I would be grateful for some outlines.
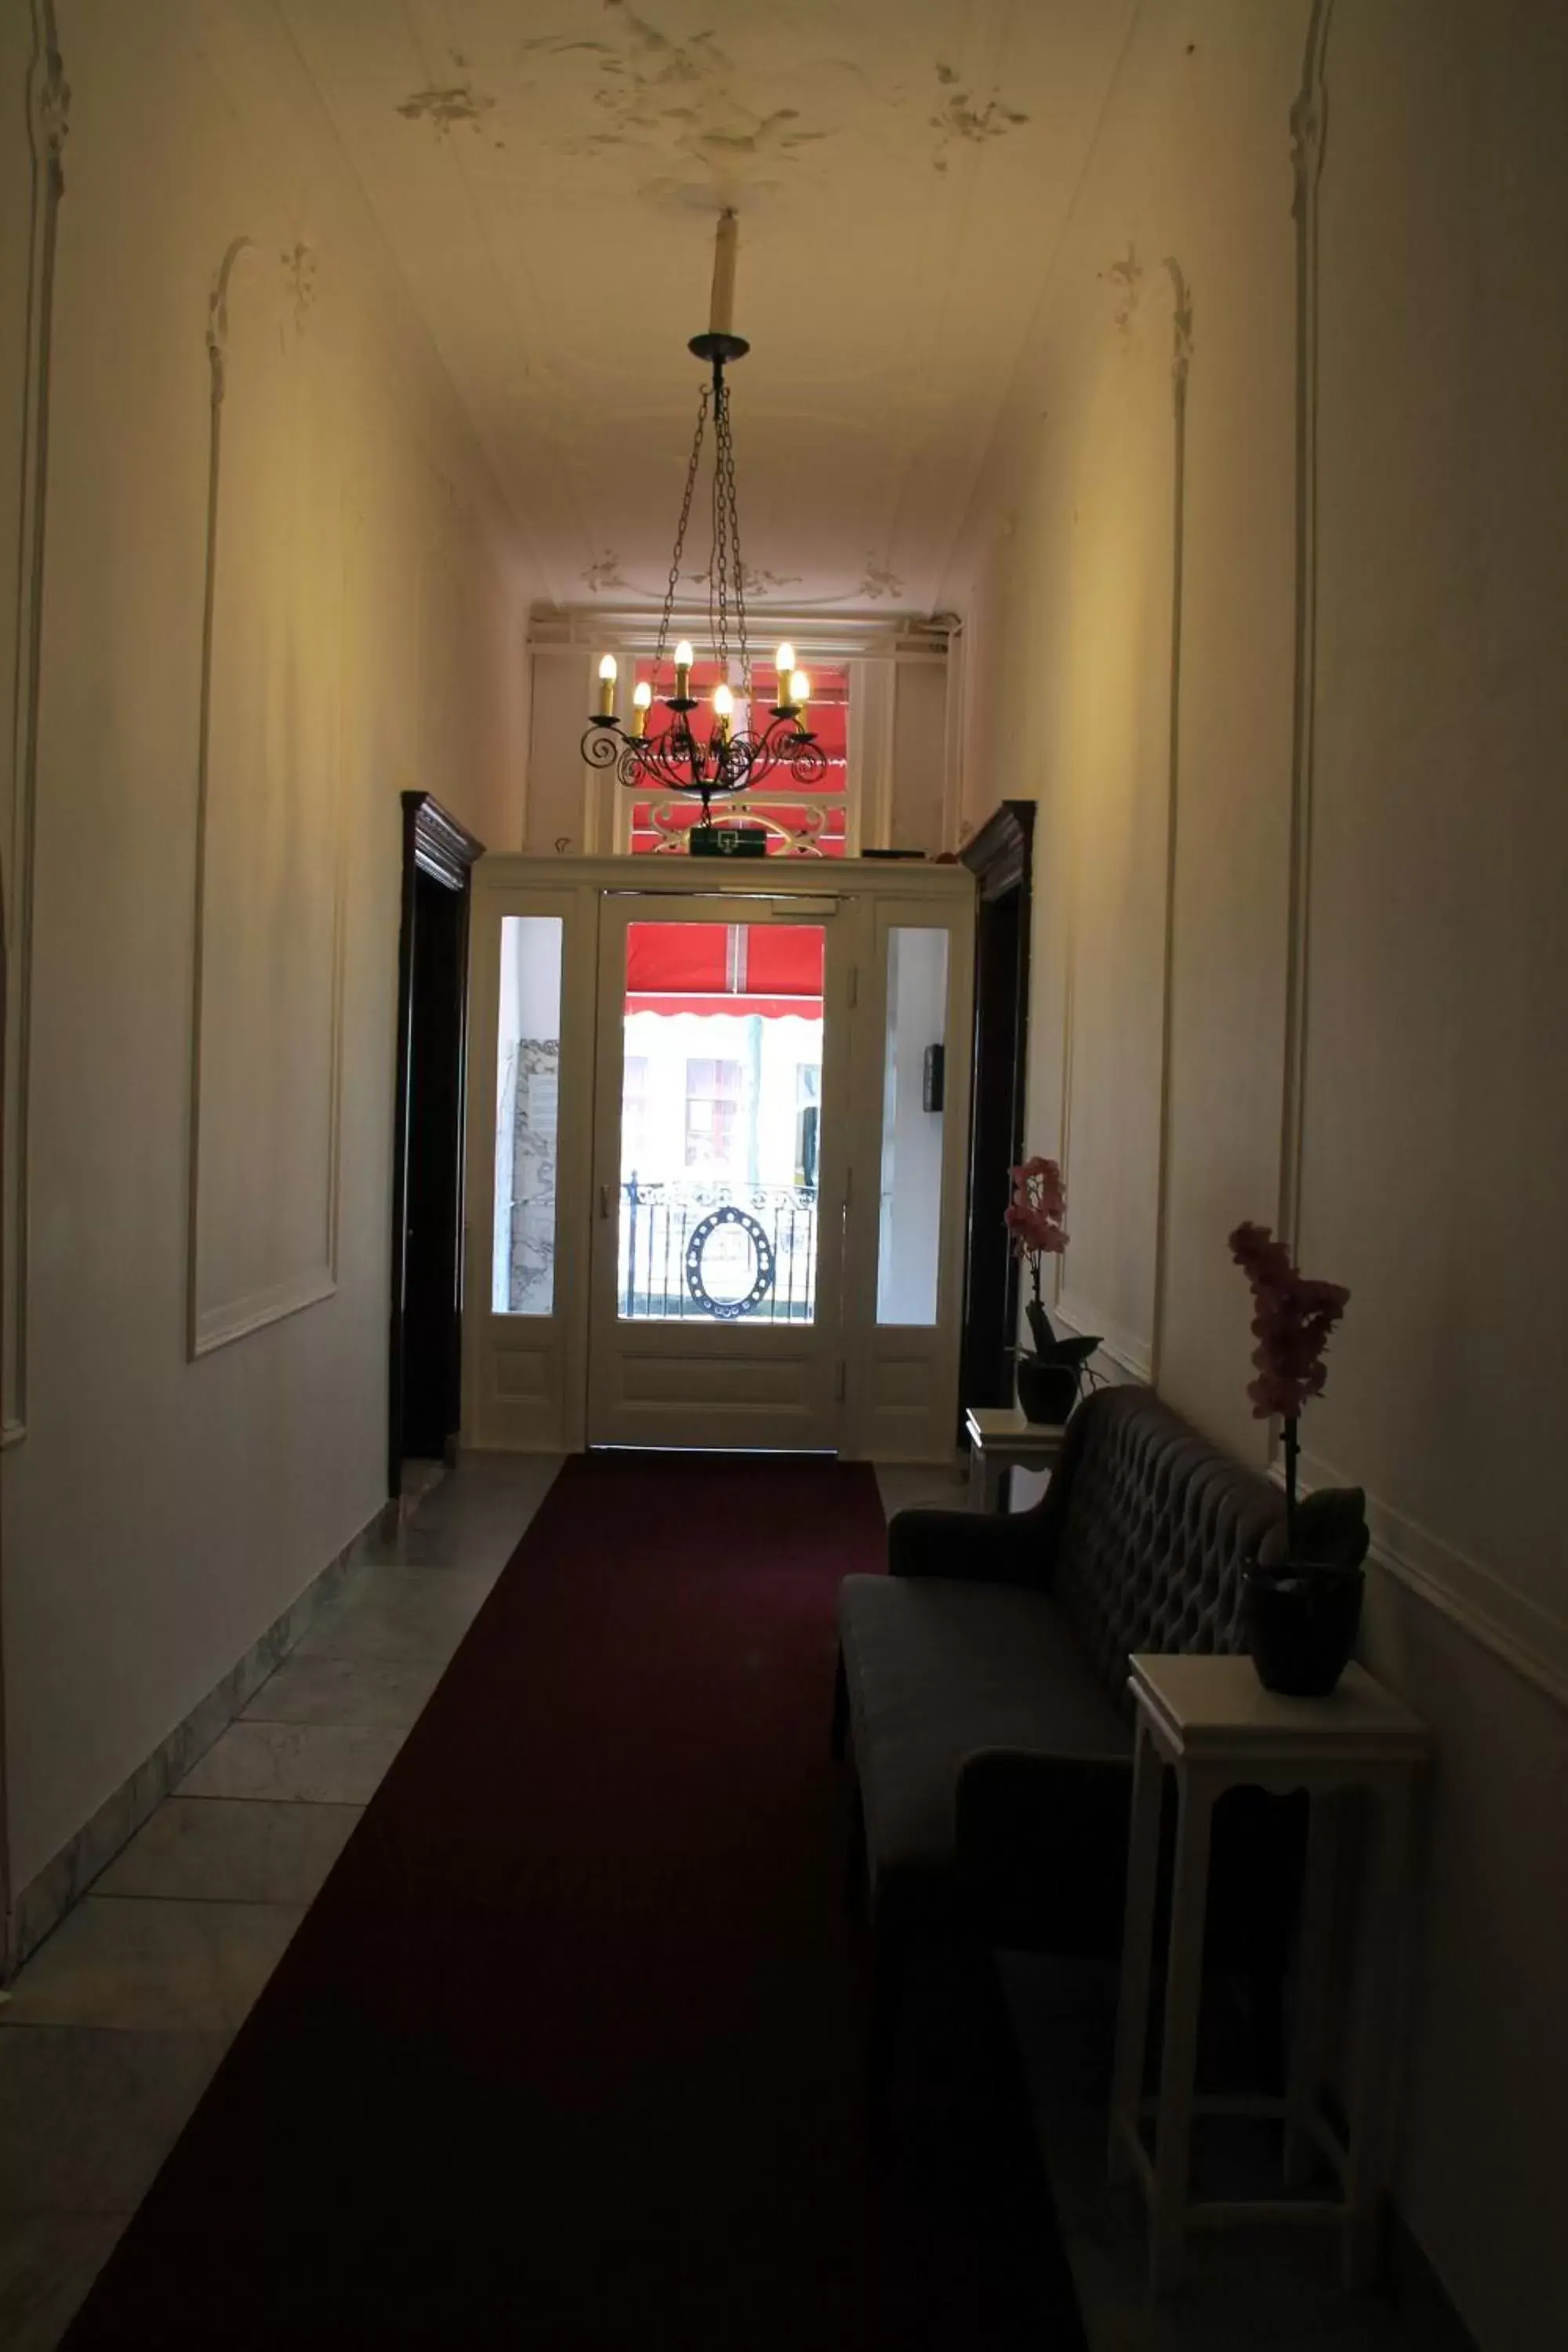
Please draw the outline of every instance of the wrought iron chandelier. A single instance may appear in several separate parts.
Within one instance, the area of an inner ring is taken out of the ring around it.
[[[826,756],[805,723],[811,685],[788,643],[777,647],[774,698],[766,725],[759,731],[752,721],[752,683],[726,366],[747,354],[749,343],[731,331],[738,216],[727,208],[718,221],[709,331],[691,339],[688,348],[712,371],[701,394],[654,657],[653,678],[635,686],[629,728],[624,729],[616,714],[617,662],[608,652],[599,663],[599,707],[582,739],[583,756],[595,769],[615,771],[619,782],[635,790],[694,793],[702,803],[697,831],[712,836],[711,801],[737,793],[784,768],[796,785],[816,784],[826,772]],[[710,416],[713,429],[712,538],[707,574],[710,635],[720,675],[710,697],[711,718],[705,740],[692,721],[701,701],[691,694],[693,646],[683,638],[674,647],[674,693],[659,695],[686,539]],[[737,730],[730,668],[736,658],[747,723]],[[657,734],[647,730],[656,695],[671,716]]]

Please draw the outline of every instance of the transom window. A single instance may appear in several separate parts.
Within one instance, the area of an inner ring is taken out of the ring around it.
[[[847,750],[850,684],[847,666],[816,666],[803,656],[813,685],[807,721],[827,759],[826,774],[814,786],[797,787],[784,766],[755,794],[742,794],[734,804],[735,818],[763,826],[769,835],[768,855],[842,857],[847,854],[848,823]],[[634,855],[682,853],[687,833],[701,814],[695,799],[673,793],[665,798],[638,798],[631,809],[629,848]],[[772,663],[764,659],[754,665],[753,695],[758,730],[767,726],[773,683]],[[709,659],[693,664],[691,693],[705,704],[721,674],[716,661]],[[752,724],[752,710],[742,696],[740,664],[732,659],[725,674],[736,697],[733,723],[738,731]],[[653,683],[652,657],[636,663],[634,683]],[[649,720],[650,730],[668,723],[668,713],[656,701]],[[672,691],[672,670],[667,657],[662,681],[664,693]],[[705,730],[710,719],[701,710],[692,715],[700,734]],[[722,821],[728,803],[715,801],[714,815]]]

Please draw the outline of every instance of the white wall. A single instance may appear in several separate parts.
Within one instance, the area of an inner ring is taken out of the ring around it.
[[[1194,0],[1144,9],[1131,43],[973,518],[964,558],[966,814],[977,822],[1006,788],[1039,800],[1028,1145],[1066,1160],[1071,1234],[1064,1305],[1219,1441],[1261,1464],[1267,1435],[1247,1407],[1248,1297],[1224,1244],[1237,1218],[1289,1219],[1308,1270],[1348,1282],[1352,1302],[1304,1434],[1316,1475],[1367,1486],[1377,1523],[1365,1654],[1428,1719],[1437,1746],[1424,1843],[1397,2197],[1485,2352],[1534,2352],[1560,2329],[1561,2120],[1568,2096],[1568,2015],[1558,1997],[1568,1893],[1552,1824],[1568,1762],[1568,1586],[1556,1454],[1566,1284],[1556,1213],[1568,1184],[1568,1113],[1558,1065],[1568,958],[1560,905],[1568,846],[1561,751],[1568,730],[1568,468],[1563,453],[1568,35],[1550,0],[1342,0],[1338,9]],[[1304,192],[1299,249],[1290,115],[1302,86]]]
[[[891,759],[891,846],[920,849],[931,856],[948,845],[943,831],[947,749],[947,701],[949,674],[946,663],[909,661],[897,666]]]
[[[494,847],[521,842],[527,592],[510,530],[271,11],[185,1],[59,0],[59,37],[71,93],[48,387],[50,447],[31,940],[32,1058],[26,1130],[34,1214],[25,1268],[8,1230],[7,1281],[26,1280],[26,1433],[4,1458],[4,1613],[13,1876],[23,1888],[377,1508],[384,1489],[388,1239],[401,789],[426,787]],[[224,430],[212,512],[209,324],[226,356]],[[8,189],[26,130],[8,81],[0,140]],[[0,305],[9,332],[24,300],[8,220]],[[204,653],[204,599],[213,514],[217,540],[210,658]],[[238,239],[226,318],[208,319],[221,265]],[[211,697],[204,778],[203,682]]]
[[[524,846],[531,856],[606,854],[615,846],[611,839],[587,839],[587,826],[596,814],[592,794],[585,791],[581,740],[595,699],[596,662],[582,647],[536,649],[530,656],[532,675],[531,718],[528,763],[528,831]],[[628,667],[623,663],[622,711],[629,709]]]

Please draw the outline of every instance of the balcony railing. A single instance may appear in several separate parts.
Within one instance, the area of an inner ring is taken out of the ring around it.
[[[619,1207],[618,1307],[622,1318],[810,1323],[815,1317],[818,1198],[814,1187],[751,1186],[720,1180],[641,1183],[634,1173],[622,1184]]]

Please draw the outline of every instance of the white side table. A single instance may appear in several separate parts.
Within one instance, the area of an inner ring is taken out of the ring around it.
[[[1049,1471],[1059,1461],[1066,1426],[1029,1422],[1018,1407],[987,1408],[966,1408],[965,1427],[970,1447],[970,1499],[972,1507],[991,1512],[1003,1508],[1003,1477],[1014,1467]]]
[[[1406,1884],[1415,1778],[1429,1751],[1426,1733],[1415,1717],[1353,1663],[1328,1698],[1288,1698],[1263,1690],[1250,1658],[1138,1654],[1130,1659],[1136,1725],[1126,1912],[1110,2125],[1111,2170],[1141,2180],[1150,2209],[1152,2278],[1157,2291],[1174,2285],[1181,2273],[1186,2228],[1264,2221],[1323,2219],[1342,2225],[1346,2284],[1366,2284],[1374,2263],[1380,2198],[1386,2172],[1400,1927]],[[1194,2085],[1212,1810],[1219,1795],[1237,1784],[1309,1792],[1310,1822],[1300,1938],[1300,1981],[1284,2098],[1195,2099]],[[1321,2108],[1338,1796],[1351,1788],[1368,1792],[1372,1838],[1355,1958],[1352,2065],[1344,2141]],[[1194,2114],[1280,2117],[1285,2125],[1286,2186],[1302,2178],[1314,2147],[1329,2158],[1340,2195],[1195,2202],[1189,2194],[1190,2136]],[[1142,2097],[1164,1765],[1174,1768],[1179,1804],[1158,2096]]]

